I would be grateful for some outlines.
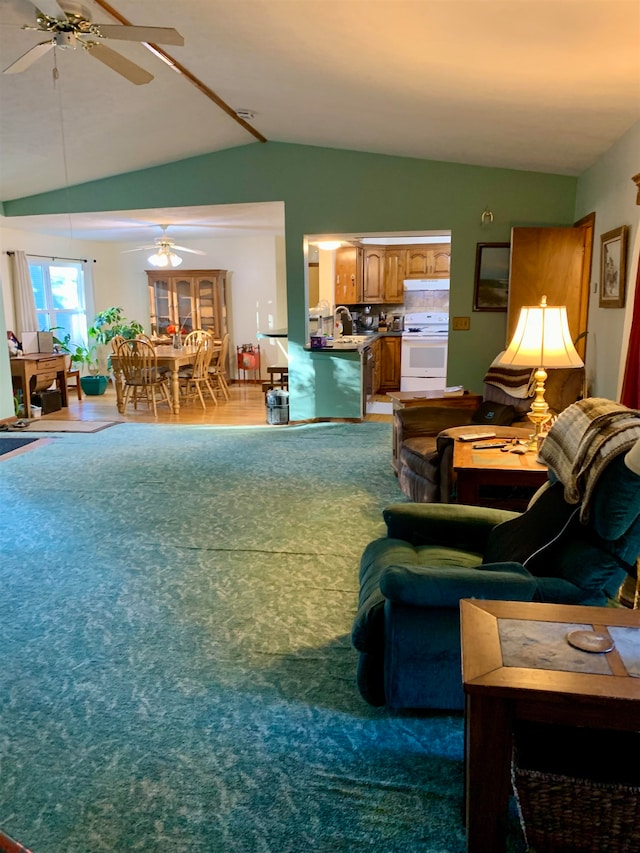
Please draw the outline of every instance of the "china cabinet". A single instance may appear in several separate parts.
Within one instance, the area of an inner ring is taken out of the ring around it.
[[[212,332],[215,338],[221,339],[228,330],[227,321],[226,270],[185,270],[181,272],[172,271],[147,270],[150,308],[151,335],[166,335],[168,325],[178,326],[186,333],[197,328]]]

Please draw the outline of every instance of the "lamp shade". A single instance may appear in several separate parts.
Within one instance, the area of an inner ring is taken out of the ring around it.
[[[546,306],[546,297],[543,297],[540,306],[526,306],[522,307],[514,336],[500,359],[499,364],[526,367],[563,368],[583,366],[583,362],[574,347],[569,330],[565,306]]]

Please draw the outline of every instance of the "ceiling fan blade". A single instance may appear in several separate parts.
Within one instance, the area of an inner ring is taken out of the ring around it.
[[[94,42],[83,42],[83,46],[87,49],[90,55],[120,74],[131,82],[137,85],[145,84],[154,79],[152,74],[148,72],[140,66],[127,59],[120,54],[101,44]]]
[[[21,72],[27,69],[33,64],[42,56],[55,46],[54,39],[39,43],[30,49],[6,68],[3,71],[3,73],[12,74]]]
[[[64,11],[56,0],[27,0],[30,2],[40,11],[51,18],[67,21],[66,15]]]
[[[199,255],[206,255],[206,252],[199,250],[190,249],[182,246],[174,245],[170,248],[182,251]]]
[[[101,36],[112,39],[127,40],[149,43],[164,44],[184,46],[184,39],[180,33],[173,28],[136,26],[132,25],[126,26],[116,24],[112,25],[108,25],[98,24],[98,29]]]
[[[156,249],[157,247],[153,245],[149,245],[147,246],[141,246],[128,250],[124,250],[120,253],[130,253],[134,252],[147,250]]]

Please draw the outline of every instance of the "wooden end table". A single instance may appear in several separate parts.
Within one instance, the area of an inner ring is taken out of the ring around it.
[[[522,602],[461,600],[462,673],[465,696],[465,803],[469,853],[504,853],[514,726],[519,721],[637,732],[640,728],[640,676],[640,660],[634,660],[623,639],[631,639],[640,628],[639,613],[621,608],[575,606]],[[588,628],[613,637],[617,647],[609,653],[592,654],[572,649],[567,657],[555,654],[555,664],[549,664],[549,654],[563,644],[566,632],[574,628]],[[541,641],[524,644],[528,653],[520,662],[517,638],[522,625],[545,636]]]
[[[50,385],[55,380],[61,396],[61,407],[68,407],[67,366],[65,354],[49,353],[32,353],[10,358],[10,366],[12,379],[17,379],[22,390],[26,418],[31,418],[31,399],[32,387],[36,387],[38,378],[43,381],[46,388],[47,379]]]
[[[473,449],[474,442],[464,442],[456,439],[454,444],[453,467],[457,475],[456,500],[459,504],[490,506],[505,509],[523,511],[534,492],[547,481],[548,473],[547,468],[544,464],[537,462],[537,454],[531,451],[521,455],[510,452],[503,452],[499,449]],[[522,496],[512,496],[508,493],[515,487],[523,488],[526,493]],[[530,433],[523,429],[521,436],[525,440]],[[510,429],[511,435],[504,440],[510,441],[516,431]],[[496,427],[496,433],[500,436],[500,428]]]

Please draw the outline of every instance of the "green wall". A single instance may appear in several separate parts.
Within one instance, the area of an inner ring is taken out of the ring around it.
[[[450,314],[471,316],[470,331],[451,333],[448,384],[461,384],[480,392],[485,368],[505,344],[505,313],[472,313],[476,243],[509,241],[511,228],[516,225],[566,225],[572,223],[577,179],[572,177],[471,166],[289,144],[257,143],[32,197],[4,202],[5,216],[272,201],[284,201],[291,398],[290,413],[292,421],[318,417],[344,417],[344,395],[334,381],[341,371],[317,368],[318,355],[303,351],[306,309],[303,245],[304,234],[369,232],[452,231]],[[495,217],[492,225],[481,225],[481,213],[488,205]],[[345,364],[345,375],[353,382],[353,364]]]

